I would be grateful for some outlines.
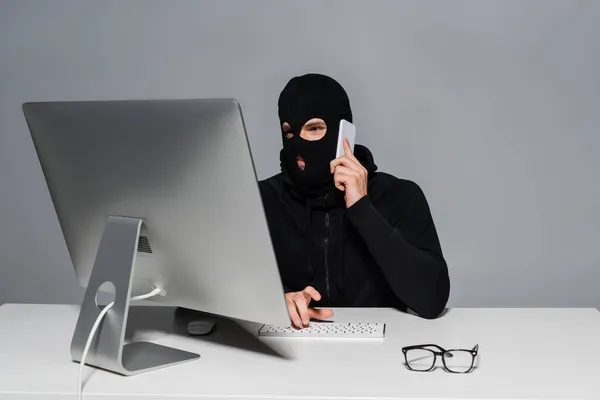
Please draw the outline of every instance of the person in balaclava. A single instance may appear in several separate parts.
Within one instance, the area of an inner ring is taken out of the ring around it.
[[[278,106],[283,147],[280,153],[281,173],[260,182],[260,189],[292,323],[298,327],[307,326],[312,318],[324,319],[333,316],[332,310],[323,307],[393,307],[405,311],[409,309],[424,318],[438,318],[448,302],[450,284],[448,270],[426,198],[417,183],[377,171],[372,154],[366,147],[356,144],[353,152],[345,142],[345,156],[335,159],[340,120],[353,121],[349,99],[343,87],[333,78],[318,74],[307,74],[290,80],[280,95]],[[317,302],[320,308],[310,307],[311,300]],[[366,134],[358,127],[357,136]]]

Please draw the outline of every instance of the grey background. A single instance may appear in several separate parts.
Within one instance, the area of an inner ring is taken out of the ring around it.
[[[291,76],[308,72],[330,73],[348,89],[354,109],[358,141],[371,147],[381,170],[419,182],[428,197],[452,275],[451,306],[600,306],[600,189],[598,183],[599,159],[600,49],[600,2],[592,1],[276,1],[0,1],[0,302],[79,303],[82,297],[68,259],[57,222],[20,108],[22,101],[213,97],[236,97],[242,104],[260,178],[277,173],[280,140],[276,108],[277,95]]]

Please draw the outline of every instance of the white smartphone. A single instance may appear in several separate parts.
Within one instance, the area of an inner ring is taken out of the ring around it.
[[[339,128],[337,145],[336,154],[336,158],[341,157],[345,152],[344,150],[343,139],[346,138],[348,139],[352,152],[354,152],[355,139],[356,133],[356,127],[351,123],[343,119],[340,122]]]

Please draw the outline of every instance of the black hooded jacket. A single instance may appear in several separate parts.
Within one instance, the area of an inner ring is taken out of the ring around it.
[[[260,190],[285,292],[300,291],[311,285],[321,293],[322,299],[316,306],[341,307],[392,307],[402,310],[410,309],[424,318],[437,318],[445,308],[449,295],[449,275],[426,198],[417,183],[377,171],[371,152],[365,146],[355,145],[354,155],[368,171],[368,194],[346,210],[342,192],[333,194],[334,199],[311,200],[299,195],[284,172],[260,182]]]

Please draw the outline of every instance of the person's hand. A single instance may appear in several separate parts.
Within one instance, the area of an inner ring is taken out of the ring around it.
[[[311,318],[320,319],[325,319],[333,317],[333,311],[328,309],[316,309],[309,307],[311,300],[317,301],[321,301],[321,294],[310,285],[303,290],[298,292],[291,292],[285,294],[286,301],[290,318],[294,326],[301,328],[309,325]]]
[[[334,183],[337,189],[344,192],[344,196],[347,209],[367,194],[367,184],[368,172],[356,158],[352,153],[346,137],[343,142],[345,154],[342,156],[333,160],[330,164],[330,171],[334,176]]]

